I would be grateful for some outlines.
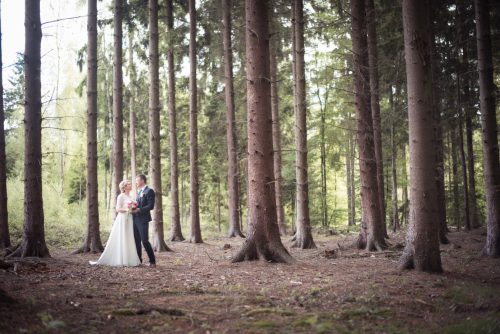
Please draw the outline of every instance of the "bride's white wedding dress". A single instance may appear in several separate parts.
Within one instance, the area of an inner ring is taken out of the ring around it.
[[[88,261],[92,265],[126,266],[138,266],[140,262],[136,249],[133,231],[133,221],[132,214],[125,212],[118,212],[115,220],[105,248],[98,261]],[[127,209],[129,202],[134,200],[122,192],[117,198],[116,208]]]

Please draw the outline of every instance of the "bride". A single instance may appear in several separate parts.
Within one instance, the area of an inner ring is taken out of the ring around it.
[[[133,220],[131,212],[135,207],[136,203],[130,196],[132,185],[130,181],[124,180],[118,185],[121,193],[117,198],[116,205],[116,209],[117,215],[105,248],[99,259],[95,262],[89,261],[90,265],[128,266],[137,266],[141,264],[136,250],[133,231]]]

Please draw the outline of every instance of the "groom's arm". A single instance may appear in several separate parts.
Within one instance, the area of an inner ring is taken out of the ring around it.
[[[140,208],[141,213],[146,212],[153,210],[155,202],[155,193],[153,190],[149,190],[145,195],[146,199],[146,204]]]

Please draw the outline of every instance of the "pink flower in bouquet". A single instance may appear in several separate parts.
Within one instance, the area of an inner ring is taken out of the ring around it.
[[[129,201],[127,205],[128,205],[128,209],[129,213],[131,213],[136,209],[138,205],[136,201]]]

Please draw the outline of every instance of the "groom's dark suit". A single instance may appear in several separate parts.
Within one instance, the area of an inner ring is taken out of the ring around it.
[[[133,215],[134,236],[138,255],[142,264],[142,256],[141,241],[149,257],[150,263],[155,264],[155,256],[151,245],[148,239],[149,237],[149,222],[152,220],[150,211],[154,208],[155,200],[155,191],[146,186],[138,193],[137,200],[139,212]]]

